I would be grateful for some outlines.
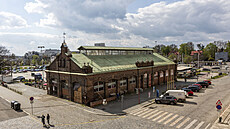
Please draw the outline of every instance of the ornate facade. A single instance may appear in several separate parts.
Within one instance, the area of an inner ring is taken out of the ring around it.
[[[48,67],[46,71],[47,77],[47,93],[51,95],[57,96],[63,98],[79,103],[92,106],[102,103],[102,100],[110,101],[116,99],[116,94],[124,94],[133,92],[137,89],[144,89],[159,85],[168,81],[176,80],[177,67],[175,63],[160,55],[156,53],[153,53],[153,49],[147,48],[126,48],[116,47],[94,46],[81,46],[79,49],[81,53],[71,53],[68,48],[65,42],[61,45],[61,52],[56,58]]]

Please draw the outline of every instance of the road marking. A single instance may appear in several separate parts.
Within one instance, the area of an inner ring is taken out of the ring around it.
[[[142,109],[143,108],[138,108],[136,109],[135,109],[129,112],[131,114],[132,114]]]
[[[184,116],[180,116],[177,120],[170,124],[170,126],[173,126],[177,123],[182,119],[184,118]]]
[[[159,111],[159,112],[147,118],[148,119],[150,119],[154,117],[163,112],[164,111]]]
[[[204,128],[207,129],[211,124],[210,123]]]
[[[203,121],[199,123],[194,129],[198,129],[205,123]]]
[[[168,123],[177,117],[179,115],[177,114],[175,115],[169,119],[165,122],[163,123],[166,124]]]
[[[146,114],[152,111],[152,109],[149,109],[149,110],[138,115],[136,116],[141,116]]]
[[[172,113],[169,114],[157,122],[159,123],[163,121],[172,115],[174,114]]]
[[[165,115],[169,113],[168,112],[164,112],[164,113],[153,119],[151,120],[154,121],[155,121]]]
[[[147,118],[145,117],[149,116],[154,113],[158,111],[159,110],[155,110],[153,111],[148,114],[147,114],[141,118]]]
[[[146,107],[146,109],[139,111],[138,112],[133,114],[133,115],[137,115],[149,109],[147,109]]]
[[[188,129],[194,124],[196,123],[194,122],[198,121],[196,119],[194,120],[183,129]]]
[[[187,122],[191,119],[189,117],[186,119],[175,128],[180,128],[181,127]]]

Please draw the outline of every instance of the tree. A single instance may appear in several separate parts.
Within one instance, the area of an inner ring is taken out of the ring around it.
[[[38,63],[39,56],[37,55],[33,55],[32,57],[32,61],[31,61],[33,65],[37,65]]]
[[[194,50],[194,44],[191,42],[187,42],[189,43],[185,43],[181,44],[179,50],[180,54],[189,55],[192,53],[190,52]]]
[[[228,56],[230,60],[230,44],[229,40],[227,44],[226,42],[226,49],[223,51],[228,52]]]
[[[177,55],[173,53],[171,53],[168,58],[174,61],[174,60],[179,61],[177,59]]]
[[[197,44],[197,46],[199,50],[203,50],[204,49],[204,45],[202,43],[198,43],[200,44]]]
[[[204,49],[203,55],[206,61],[207,60],[211,60],[215,59],[215,54],[217,51],[217,46],[213,43],[209,43]]]
[[[184,63],[187,64],[191,63],[192,61],[192,57],[188,55],[185,55],[184,59]]]

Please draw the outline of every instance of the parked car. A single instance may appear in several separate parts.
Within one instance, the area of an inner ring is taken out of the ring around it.
[[[190,89],[194,92],[199,92],[200,90],[199,86],[193,85],[191,85],[186,88],[189,89]]]
[[[210,85],[211,85],[211,81],[207,80],[204,80],[204,82],[206,82]]]
[[[207,68],[203,68],[203,71],[211,71],[211,70]]]
[[[171,104],[172,105],[177,103],[177,101],[176,97],[172,96],[163,96],[165,97],[160,97],[155,99],[155,101],[157,104],[164,103]]]
[[[202,89],[202,86],[199,84],[191,84],[194,85],[199,86],[200,89]]]
[[[200,84],[204,89],[204,87],[208,87],[209,85],[207,82],[203,81],[201,82],[197,82],[194,84]]]
[[[220,69],[220,67],[214,67],[211,69]]]
[[[187,101],[186,100],[187,92],[183,90],[168,90],[162,95],[161,96],[161,97],[166,96],[172,96],[176,97],[178,101],[183,102]]]
[[[182,88],[182,90],[186,91],[189,96],[192,96],[193,95],[193,91],[192,90],[185,87],[186,88]]]
[[[21,76],[19,76],[15,78],[12,80],[17,80],[21,81],[21,82],[25,80],[25,77]]]

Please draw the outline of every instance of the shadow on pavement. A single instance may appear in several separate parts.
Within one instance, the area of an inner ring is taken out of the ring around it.
[[[184,103],[189,104],[197,105],[197,103],[195,102],[187,101]]]

